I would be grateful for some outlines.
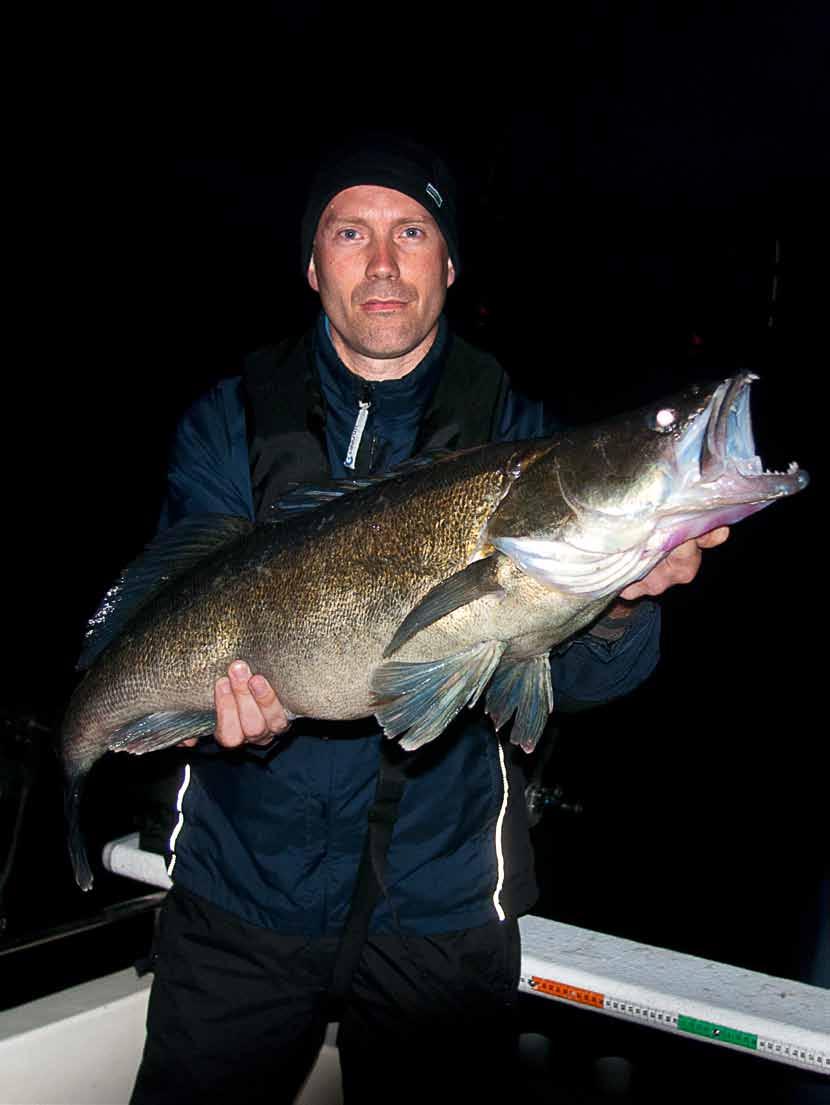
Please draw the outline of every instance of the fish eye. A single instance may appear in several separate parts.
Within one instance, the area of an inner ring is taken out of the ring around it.
[[[672,408],[661,408],[656,413],[653,420],[654,424],[653,428],[660,432],[666,432],[672,429],[678,421],[678,414],[676,410]]]

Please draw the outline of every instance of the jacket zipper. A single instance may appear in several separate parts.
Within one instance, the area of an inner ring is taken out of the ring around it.
[[[361,396],[358,402],[358,411],[343,466],[351,470],[355,469],[356,461],[371,406],[372,396],[370,385],[364,382]]]

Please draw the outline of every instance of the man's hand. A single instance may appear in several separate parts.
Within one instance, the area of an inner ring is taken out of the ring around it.
[[[228,676],[218,679],[213,690],[217,721],[215,735],[217,742],[225,748],[235,748],[247,743],[263,746],[269,745],[275,736],[287,730],[290,724],[283,707],[272,687],[262,675],[252,675],[246,661],[238,660],[229,665]],[[194,746],[198,741],[197,737],[180,742],[184,746]]]
[[[702,549],[714,547],[723,543],[729,537],[729,527],[721,527],[681,544],[671,551],[666,558],[641,580],[625,588],[620,595],[620,599],[629,600],[639,598],[645,595],[654,596],[661,594],[670,586],[691,582],[696,576],[699,570],[702,558]]]

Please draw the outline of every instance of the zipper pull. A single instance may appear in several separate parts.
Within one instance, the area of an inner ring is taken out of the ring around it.
[[[371,392],[367,385],[363,390],[364,398],[358,401],[359,407],[343,466],[354,471],[357,456],[371,405]]]

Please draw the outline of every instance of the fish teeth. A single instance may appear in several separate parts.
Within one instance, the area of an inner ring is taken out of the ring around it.
[[[786,471],[780,470],[764,470],[764,475],[771,476],[782,476],[795,474],[800,470],[796,461],[791,461]]]

